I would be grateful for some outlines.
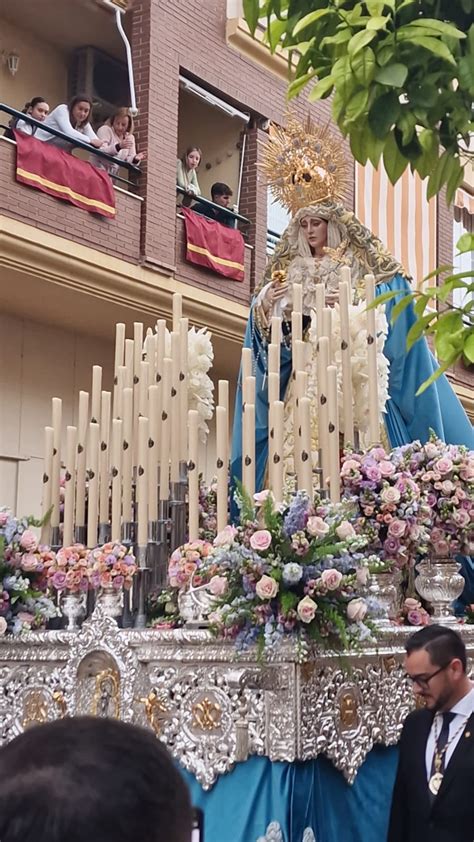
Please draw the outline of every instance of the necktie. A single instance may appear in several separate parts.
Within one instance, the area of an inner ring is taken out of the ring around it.
[[[441,731],[438,737],[433,754],[430,777],[434,775],[436,771],[444,775],[445,766],[446,752],[443,753],[441,761],[441,767],[437,771],[435,766],[435,758],[437,753],[441,753],[447,744],[449,736],[449,727],[456,714],[450,711],[443,714],[443,721]],[[433,803],[435,795],[430,791],[430,798]]]

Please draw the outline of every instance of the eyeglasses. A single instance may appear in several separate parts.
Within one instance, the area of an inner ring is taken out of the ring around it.
[[[429,682],[437,675],[447,668],[450,665],[448,664],[441,667],[431,674],[427,676],[422,674],[418,675],[411,675],[407,673],[406,676],[413,684],[417,684],[422,690],[429,690]]]

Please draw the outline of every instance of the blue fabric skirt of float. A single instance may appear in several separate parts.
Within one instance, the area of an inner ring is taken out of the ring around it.
[[[376,747],[368,755],[351,786],[325,756],[306,762],[273,762],[265,757],[252,757],[245,762],[236,764],[232,772],[220,777],[209,791],[204,791],[191,773],[183,772],[190,789],[193,804],[204,811],[204,842],[382,842],[386,837],[393,784],[395,779],[398,751],[395,747]]]

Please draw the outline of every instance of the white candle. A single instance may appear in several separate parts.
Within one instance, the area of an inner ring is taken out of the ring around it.
[[[166,321],[162,319],[157,321],[157,332],[155,336],[156,344],[156,368],[155,381],[159,384],[161,380],[162,376],[163,361],[166,354]]]
[[[293,312],[302,313],[303,308],[302,303],[302,295],[303,291],[302,284],[294,283],[292,287],[293,306],[292,307]]]
[[[272,488],[276,504],[282,503],[283,499],[283,435],[284,413],[284,402],[278,401],[273,405],[274,423],[274,446],[275,450],[273,463],[273,481]]]
[[[242,472],[243,486],[252,499],[255,492],[255,404],[248,402],[245,406],[243,414],[243,435],[242,458]]]
[[[340,459],[339,436],[338,410],[337,397],[337,367],[330,365],[327,369],[328,391],[328,432],[329,454],[330,500],[334,503],[340,502]]]
[[[123,398],[123,391],[127,383],[127,370],[126,366],[119,366],[118,371],[116,392],[114,394],[114,417],[117,418],[123,419],[123,408],[122,404]]]
[[[148,489],[150,521],[156,521],[158,518],[158,461],[160,420],[159,415],[159,389],[158,385],[151,385],[149,388],[149,397],[148,401],[149,411],[149,429],[148,452]]]
[[[140,410],[140,380],[143,344],[143,323],[134,322],[134,349],[133,372],[133,461],[136,466],[137,463],[138,422]]]
[[[182,317],[182,295],[179,293],[174,293],[172,303],[172,318],[173,316],[172,326],[173,332],[179,332],[179,324]]]
[[[188,318],[181,318],[179,325],[180,349],[179,395],[180,429],[180,461],[187,461],[188,449],[188,443],[187,439],[188,435],[188,344],[189,322]]]
[[[271,321],[271,344],[280,347],[282,339],[282,320],[280,316],[272,316]]]
[[[74,508],[75,486],[75,469],[77,438],[77,428],[73,426],[67,426],[66,433],[66,449],[65,472],[65,489],[64,512],[63,535],[63,547],[71,546],[74,542]]]
[[[89,398],[89,393],[84,391],[80,391],[79,396],[79,402],[77,428],[77,459],[76,482],[76,526],[81,527],[85,526],[85,506],[86,484],[86,449],[88,426]]]
[[[93,549],[97,544],[98,518],[98,493],[99,441],[100,428],[98,423],[90,422],[87,446],[88,493],[87,546]]]
[[[170,404],[171,376],[172,360],[166,357],[163,362],[162,393],[162,410],[161,421],[160,444],[160,500],[168,500],[169,496],[169,455],[171,431]]]
[[[148,392],[150,368],[150,363],[146,361],[142,361],[140,365],[139,397],[139,404],[138,408],[139,414],[145,417],[148,417]]]
[[[123,421],[118,419],[113,419],[112,423],[111,446],[111,489],[112,506],[111,529],[111,539],[113,542],[121,540],[121,507],[122,485],[122,453],[123,431]]]
[[[43,468],[42,503],[41,510],[43,520],[51,508],[52,476],[53,450],[53,440],[54,432],[53,427],[47,426],[44,429],[44,445]],[[41,531],[40,543],[47,545],[50,543],[51,530],[50,523],[50,515],[47,523],[43,524]]]
[[[344,444],[354,444],[354,428],[352,382],[351,349],[351,341],[349,315],[350,287],[347,280],[341,280],[339,287],[339,298],[341,330],[341,352],[342,374],[342,393],[344,432]]]
[[[171,428],[172,432],[170,446],[170,479],[171,483],[175,483],[179,481],[180,442],[179,433],[180,426],[179,383],[180,359],[180,346],[179,333],[173,331],[171,335],[171,348],[172,360],[171,381],[170,404]]]
[[[118,414],[117,409],[118,383],[119,383],[119,368],[124,365],[125,337],[125,324],[121,323],[116,323],[115,346],[114,371],[113,411],[113,416],[117,417]]]
[[[243,386],[243,403],[251,403],[255,405],[256,385],[256,379],[253,375],[245,379]]]
[[[53,444],[52,468],[51,479],[51,503],[52,507],[51,520],[51,527],[55,528],[59,527],[60,517],[60,478],[61,456],[61,440],[62,418],[62,399],[53,396],[52,401],[52,412]]]
[[[225,408],[229,415],[229,380],[218,380],[218,405],[225,407]]]
[[[253,375],[253,357],[251,348],[242,348],[241,357],[241,383],[243,384],[246,378]]]
[[[109,454],[108,450],[109,446],[110,428],[111,400],[111,393],[103,390],[101,398],[100,444],[99,467],[99,523],[109,523]]]
[[[278,373],[270,372],[268,376],[268,397],[269,407],[271,407],[274,402],[280,400],[280,379]]]
[[[379,401],[378,394],[377,357],[377,349],[376,318],[375,309],[369,309],[367,312],[367,342],[368,364],[368,384],[369,406],[369,443],[372,445],[378,443],[380,439]],[[367,308],[375,299],[375,280],[374,275],[365,275],[366,300]]]
[[[325,288],[324,284],[315,284],[315,302],[316,318],[317,334],[318,336],[322,335],[322,316],[323,310],[325,306]]]
[[[330,363],[333,359],[332,336],[332,312],[331,308],[323,308],[322,319],[322,328],[321,335],[327,337],[329,341],[328,350]]]
[[[279,376],[280,370],[280,345],[275,344],[271,343],[268,347],[268,373],[277,373]]]
[[[92,382],[91,405],[91,414],[90,421],[96,423],[100,423],[100,409],[102,385],[102,366],[94,365],[92,369]]]
[[[293,342],[292,349],[292,354],[293,372],[305,369],[305,344],[302,340],[298,340]]]
[[[138,452],[137,475],[137,540],[138,546],[143,547],[147,545],[148,539],[148,484],[147,469],[148,433],[149,421],[147,417],[140,416],[138,420]]]
[[[321,336],[318,342],[317,369],[318,393],[318,433],[321,462],[320,467],[322,471],[322,487],[327,489],[327,481],[329,473],[328,430],[328,398],[327,369],[329,362],[329,341],[327,337]]]
[[[301,430],[300,441],[301,445],[300,474],[298,478],[298,488],[306,491],[312,501],[313,497],[312,476],[312,458],[311,435],[311,424],[310,411],[311,401],[309,397],[304,396],[299,399],[299,410]]]
[[[217,441],[216,456],[217,492],[217,529],[219,533],[227,525],[228,515],[228,505],[227,501],[228,489],[228,426],[227,415],[225,407],[216,406],[216,443]]]
[[[340,272],[341,282],[347,283],[350,291],[350,295],[352,296],[352,275],[351,270],[349,266],[341,266]]]
[[[189,541],[196,541],[199,537],[199,468],[198,464],[199,442],[198,428],[199,422],[199,414],[197,410],[189,410],[188,415],[189,440],[188,445],[188,496],[189,518]]]
[[[133,388],[134,374],[134,339],[125,339],[125,357],[126,379],[125,386],[128,388]]]
[[[123,436],[122,449],[123,505],[123,520],[125,524],[133,521],[132,499],[133,495],[133,447],[132,443],[133,429],[133,389],[126,387],[123,392],[123,421],[122,432]]]
[[[294,466],[298,481],[298,488],[303,480],[301,459],[302,447],[302,442],[301,438],[302,432],[300,406],[300,400],[307,392],[307,388],[308,376],[306,371],[298,370],[295,373],[294,388],[293,419],[294,441]],[[305,343],[301,342],[304,351]]]
[[[299,311],[293,311],[291,315],[292,344],[294,348],[296,342],[302,340],[302,313]]]

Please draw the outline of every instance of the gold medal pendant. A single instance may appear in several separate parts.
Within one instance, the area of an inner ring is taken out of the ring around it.
[[[431,777],[429,781],[429,790],[433,795],[437,795],[441,786],[443,779],[443,774],[439,772],[435,772]]]

